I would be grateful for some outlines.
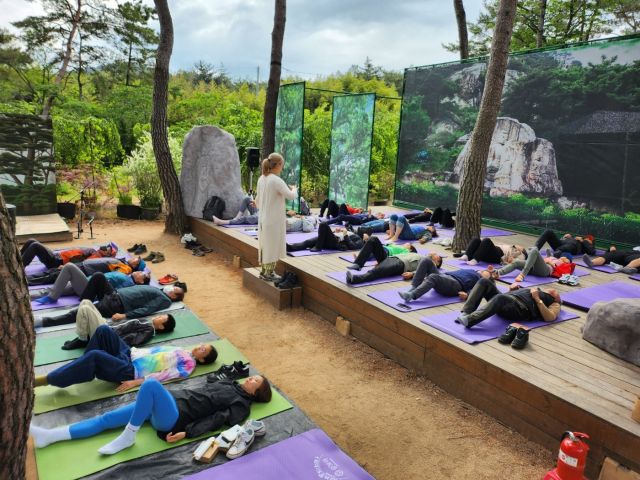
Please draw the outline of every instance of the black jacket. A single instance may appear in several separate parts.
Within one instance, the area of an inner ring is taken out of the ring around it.
[[[121,324],[112,326],[112,328],[117,335],[130,347],[137,346],[147,342],[154,336],[155,331],[152,322],[144,322],[134,319]]]
[[[362,238],[355,234],[351,233],[344,236],[342,241],[338,243],[338,246],[342,245],[346,247],[347,250],[359,250],[363,248],[364,242]]]
[[[179,417],[171,431],[174,435],[180,432],[186,432],[186,438],[195,438],[209,431],[215,431],[224,425],[232,426],[240,423],[249,416],[252,397],[242,389],[238,382],[230,380],[221,380],[214,383],[205,383],[197,387],[170,392],[176,402],[179,413]],[[169,432],[157,431],[158,437],[164,440]]]
[[[581,242],[571,237],[559,239],[562,244],[559,250],[563,252],[567,252],[573,255],[578,255],[582,254],[595,255],[596,251],[592,243],[587,240],[584,240]]]

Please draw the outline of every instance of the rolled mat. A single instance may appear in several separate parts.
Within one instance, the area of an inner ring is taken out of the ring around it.
[[[426,317],[421,317],[420,321],[469,344],[487,341],[496,338],[502,334],[510,324],[515,322],[512,320],[507,320],[495,315],[487,319],[473,327],[467,328],[454,321],[460,314],[458,310],[437,315]],[[578,318],[580,316],[562,309],[556,320],[552,322],[546,322],[542,319],[520,322],[524,325],[532,329],[572,319]]]
[[[36,387],[35,394],[34,413],[38,414],[105,398],[123,394],[116,391],[117,384],[95,379],[93,381],[74,385],[64,388],[50,386]],[[214,372],[224,364],[229,364],[239,360],[248,363],[247,359],[226,339],[208,342],[218,350],[218,359],[212,364],[203,365],[198,363],[195,369],[191,374],[189,378]],[[188,352],[198,345],[181,347]],[[137,391],[138,387],[122,393]],[[182,380],[177,379],[167,383],[171,383]]]
[[[61,348],[65,341],[75,339],[78,335],[72,334],[48,338],[38,338],[36,342],[35,353],[35,362],[34,366],[44,365],[59,362],[71,360],[78,358],[84,353],[84,349],[64,350]],[[145,345],[170,341],[177,339],[209,333],[209,328],[194,314],[189,312],[184,314],[175,316],[176,326],[172,332],[164,335],[160,329]]]
[[[80,478],[124,462],[163,451],[189,443],[208,438],[230,427],[224,426],[216,432],[208,432],[197,438],[186,439],[173,443],[169,443],[159,438],[155,429],[146,421],[137,433],[135,444],[113,455],[101,455],[97,450],[113,440],[122,433],[123,428],[111,429],[92,437],[54,443],[44,448],[35,448],[36,460],[39,480],[68,480]],[[252,403],[249,418],[259,420],[293,408],[291,404],[280,395],[276,390],[272,388],[272,400],[267,403]]]
[[[400,275],[389,277],[385,277],[377,279],[372,281],[355,284],[347,284],[346,279],[346,272],[342,272],[328,273],[327,276],[344,284],[350,287],[360,287],[373,285],[392,282],[397,281],[402,281],[403,277]],[[353,275],[360,275],[370,270],[371,269],[367,268],[360,271],[352,271]]]
[[[603,301],[609,301],[617,299],[629,299],[640,298],[640,286],[622,281],[614,281],[608,283],[594,286],[562,294],[563,303],[588,311],[596,302]]]
[[[506,231],[499,229],[490,228],[486,228],[481,230],[481,238],[488,237],[509,236],[516,235],[515,233]],[[455,233],[455,229],[437,229],[438,233],[444,236],[454,237]]]
[[[322,431],[318,429],[314,429],[269,446],[257,452],[248,454],[236,460],[203,471],[185,478],[184,480],[309,480],[328,479],[371,480],[375,479],[347,455]]]

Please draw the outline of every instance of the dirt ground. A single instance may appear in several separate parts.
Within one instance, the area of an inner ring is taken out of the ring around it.
[[[163,233],[163,222],[128,221],[104,219],[94,221],[95,242],[114,241],[123,248],[143,242],[149,250],[164,252],[167,259],[164,263],[148,265],[157,278],[175,272],[189,287],[184,301],[217,335],[227,338],[249,358],[252,364],[292,399],[347,453],[379,480],[436,479],[492,479],[541,479],[556,463],[555,455],[481,412],[448,394],[424,378],[411,372],[357,340],[341,336],[331,324],[320,317],[301,308],[280,312],[242,287],[242,272],[213,252],[199,259],[183,246],[177,237]],[[75,245],[93,243],[87,240],[75,240]],[[49,244],[56,247],[64,244]]]

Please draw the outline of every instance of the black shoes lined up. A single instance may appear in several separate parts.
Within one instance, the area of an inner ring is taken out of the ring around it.
[[[148,251],[146,245],[140,244],[135,244],[134,246],[127,249],[127,251],[135,255],[139,255]]]
[[[249,364],[245,364],[241,361],[236,361],[230,365],[223,365],[214,373],[207,375],[207,382],[212,383],[225,379],[236,380],[249,377]]]
[[[285,270],[285,271],[282,277],[274,282],[275,286],[281,289],[290,289],[299,286],[299,283],[297,275],[291,272]]]
[[[503,344],[508,344],[510,343],[513,348],[518,349],[523,349],[526,345],[529,339],[529,331],[521,327],[520,328],[510,325],[502,335],[498,339],[499,342]]]

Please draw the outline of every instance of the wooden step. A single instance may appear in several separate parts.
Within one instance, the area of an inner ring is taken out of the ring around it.
[[[257,296],[263,299],[280,311],[289,308],[295,308],[301,306],[302,302],[302,288],[298,286],[291,289],[280,289],[274,286],[273,282],[267,282],[261,279],[259,275],[260,271],[258,268],[245,268],[243,271],[243,286]]]

